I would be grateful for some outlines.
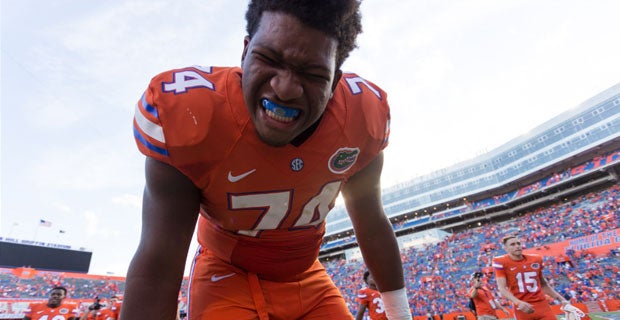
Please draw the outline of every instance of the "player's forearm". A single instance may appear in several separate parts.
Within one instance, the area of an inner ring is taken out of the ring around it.
[[[121,317],[125,319],[174,319],[177,308],[178,293],[181,285],[184,262],[184,259],[180,265],[176,257],[165,257],[142,254],[138,252],[131,263],[126,280],[126,285]]]
[[[359,226],[355,230],[359,245],[366,264],[374,278],[378,288],[381,294],[386,314],[389,319],[402,320],[409,320],[412,318],[403,277],[402,263],[400,258],[400,254],[396,239],[388,220],[384,216]]]
[[[509,300],[515,304],[517,304],[521,301],[515,297],[508,289],[509,288],[499,286],[498,288],[503,297],[504,297]]]
[[[397,290],[404,287],[403,269],[398,246],[395,236],[390,225],[387,223],[383,225],[375,225],[374,230],[356,230],[356,236],[366,264],[375,279],[378,288],[381,292]]]
[[[495,304],[496,308],[493,309],[500,309],[505,312],[507,313],[508,311],[500,302],[499,300],[495,299],[493,299],[493,300]]]

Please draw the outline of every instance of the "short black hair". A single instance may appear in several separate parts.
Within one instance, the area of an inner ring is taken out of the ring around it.
[[[485,275],[481,272],[475,272],[471,274],[470,279],[471,280],[475,279],[479,279],[483,277]]]
[[[50,292],[55,290],[59,290],[63,291],[65,296],[67,295],[67,289],[65,287],[61,286],[55,286],[55,288],[54,286]]]
[[[336,69],[340,68],[353,49],[357,47],[356,42],[357,35],[361,33],[362,29],[360,7],[360,0],[250,0],[246,14],[246,31],[251,39],[257,31],[263,12],[267,11],[287,13],[294,16],[307,26],[318,30],[335,39],[338,43],[336,61]]]
[[[364,273],[363,278],[364,282],[367,283],[369,282],[367,280],[370,274],[370,273],[367,269]]]

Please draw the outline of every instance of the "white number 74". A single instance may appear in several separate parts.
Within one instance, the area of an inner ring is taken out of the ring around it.
[[[292,190],[287,191],[242,195],[231,195],[229,199],[230,207],[234,210],[253,209],[264,208],[264,213],[259,217],[257,222],[252,230],[240,230],[238,233],[250,236],[256,236],[260,230],[273,230],[278,229],[286,217],[290,210],[292,194]],[[341,181],[336,181],[327,184],[321,189],[320,193],[308,201],[297,218],[294,227],[311,226],[315,226],[321,223],[327,215],[330,209],[330,205],[336,197],[342,183]]]

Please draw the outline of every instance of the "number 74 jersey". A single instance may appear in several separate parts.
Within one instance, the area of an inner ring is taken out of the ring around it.
[[[507,255],[500,256],[493,259],[492,265],[497,278],[506,278],[506,284],[511,293],[518,299],[529,303],[541,301],[545,301],[545,295],[542,289],[542,280],[543,261],[541,255],[527,254],[523,254],[524,259],[515,261]]]
[[[317,258],[324,231],[324,219],[332,207],[342,186],[350,177],[376,158],[388,143],[390,116],[385,92],[373,84],[354,74],[344,74],[337,85],[323,115],[312,134],[301,143],[275,147],[266,144],[260,140],[248,112],[241,88],[241,68],[191,67],[162,73],[154,78],[137,105],[134,120],[134,136],[139,149],[145,155],[171,165],[186,175],[202,192],[201,214],[198,229],[198,239],[201,245],[223,260],[259,275],[295,275],[309,268]]]

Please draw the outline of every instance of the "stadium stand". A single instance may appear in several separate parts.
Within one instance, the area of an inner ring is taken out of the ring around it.
[[[402,250],[407,288],[414,315],[424,316],[429,312],[434,315],[467,312],[466,283],[470,273],[482,270],[491,276],[490,261],[493,256],[504,254],[498,244],[506,230],[517,230],[525,239],[531,252],[545,255],[546,276],[558,291],[575,303],[620,299],[620,272],[620,232],[618,218],[620,207],[620,185],[616,184],[603,190],[591,193],[554,205],[530,211],[519,217],[499,223],[495,223],[455,233],[436,244]],[[355,295],[362,286],[363,262],[337,259],[325,263],[336,284],[340,287],[352,311],[356,308]],[[590,248],[566,251],[566,255],[548,251],[553,244],[590,235],[600,235],[611,231],[617,239],[614,247],[598,252]],[[490,286],[495,288],[494,277],[487,276]]]

